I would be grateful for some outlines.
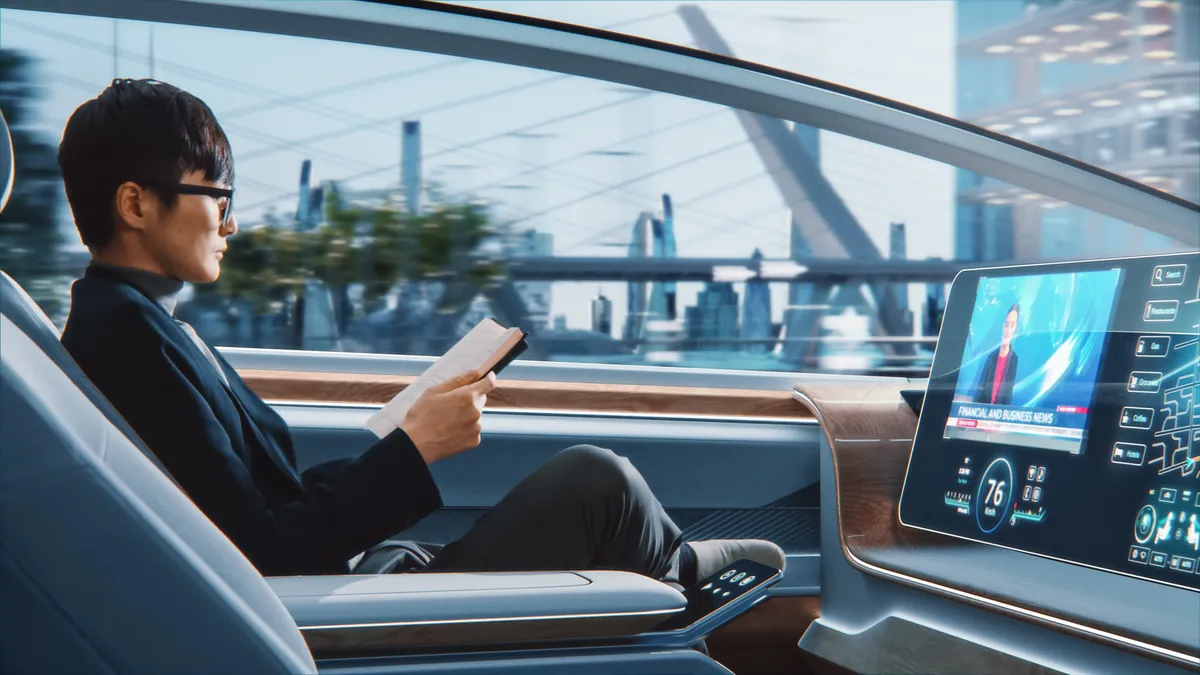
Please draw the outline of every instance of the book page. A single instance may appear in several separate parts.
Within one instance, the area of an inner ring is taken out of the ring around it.
[[[515,334],[520,333],[518,329],[505,329],[491,319],[484,319],[428,369],[414,382],[401,391],[378,412],[367,421],[367,427],[378,436],[382,438],[399,426],[408,410],[427,389],[472,369],[490,370],[503,354],[505,345],[510,342]]]

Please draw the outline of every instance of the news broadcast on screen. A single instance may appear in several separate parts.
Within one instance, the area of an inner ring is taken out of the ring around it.
[[[1085,425],[1121,277],[1120,269],[1060,274],[982,278],[978,286],[944,437],[1079,453],[1083,446]]]

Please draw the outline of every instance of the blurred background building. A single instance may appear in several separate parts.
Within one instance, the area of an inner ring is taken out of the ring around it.
[[[957,118],[1114,172],[1193,202],[1200,200],[1200,2],[1157,0],[1065,1],[999,0],[959,0],[957,7]],[[959,171],[954,255],[962,261],[1032,260],[1162,252],[1179,245],[1168,238],[965,171]]]

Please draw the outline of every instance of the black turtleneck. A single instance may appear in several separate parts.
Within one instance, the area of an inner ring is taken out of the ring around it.
[[[156,302],[169,314],[173,316],[179,294],[184,286],[184,282],[141,269],[92,261],[89,266],[101,268],[129,283],[137,288]]]

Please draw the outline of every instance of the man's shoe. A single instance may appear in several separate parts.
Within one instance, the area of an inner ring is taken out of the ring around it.
[[[770,541],[750,539],[694,541],[687,543],[695,555],[697,580],[703,580],[730,564],[741,559],[749,559],[783,571],[786,566],[786,555],[780,547]]]

